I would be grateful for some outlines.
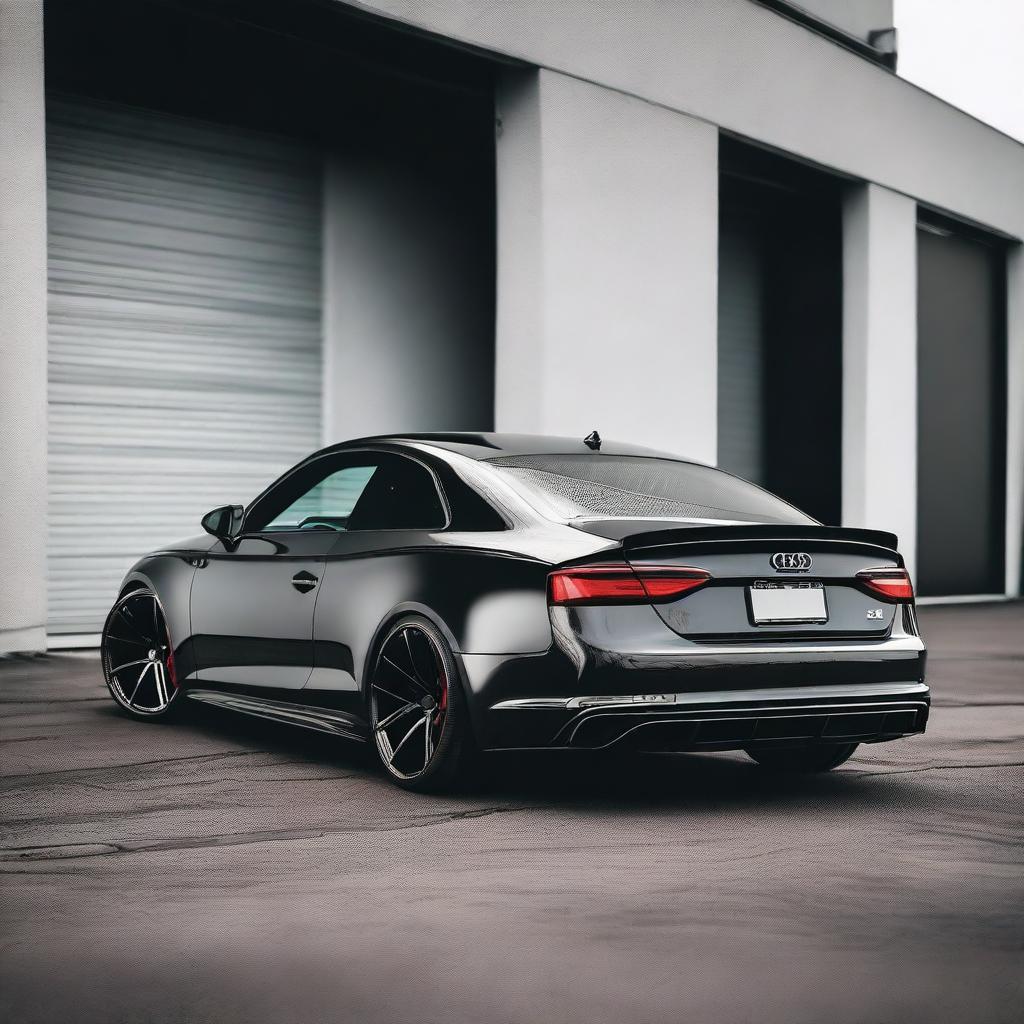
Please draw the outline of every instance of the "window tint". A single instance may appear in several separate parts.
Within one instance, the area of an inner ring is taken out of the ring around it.
[[[244,528],[250,532],[326,529],[342,531],[388,529],[443,529],[446,524],[445,510],[433,478],[429,471],[417,462],[399,455],[383,453],[330,456],[315,460],[288,476],[249,509]]]
[[[561,520],[585,517],[676,518],[798,524],[809,524],[815,521],[768,492],[748,482],[710,467],[666,459],[607,455],[569,454],[563,455],[502,457],[487,461],[515,487],[543,511]]]
[[[370,479],[351,512],[348,522],[348,530],[415,529],[441,529],[445,526],[446,516],[437,488],[430,473],[420,464],[400,456],[382,456],[378,470]]]
[[[268,531],[319,528],[346,529],[352,511],[371,479],[379,470],[376,465],[359,465],[341,468],[325,477],[291,503],[263,528]]]

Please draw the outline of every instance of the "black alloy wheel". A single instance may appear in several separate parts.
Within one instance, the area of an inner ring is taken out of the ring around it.
[[[402,787],[417,790],[438,790],[452,785],[460,774],[472,746],[463,695],[453,654],[441,632],[426,619],[410,616],[392,626],[383,639],[374,662],[369,689],[369,712],[374,745],[379,759],[390,779]]]
[[[134,717],[149,720],[167,716],[176,703],[179,692],[176,680],[173,650],[162,608],[156,594],[148,588],[140,588],[123,595],[115,604],[105,622],[101,644],[101,658],[108,690],[120,707]]]

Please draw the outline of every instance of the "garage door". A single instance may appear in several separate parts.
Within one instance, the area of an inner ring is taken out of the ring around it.
[[[918,479],[917,591],[923,596],[1002,594],[1005,589],[1006,425],[1005,256],[1001,246],[936,225],[922,224],[918,234]]]
[[[124,573],[139,555],[170,540],[197,534],[200,515],[220,503],[245,503],[282,470],[320,443],[320,283],[321,161],[315,153],[279,139],[144,111],[53,99],[48,104],[47,143],[49,216],[49,628],[51,635],[96,634]]]

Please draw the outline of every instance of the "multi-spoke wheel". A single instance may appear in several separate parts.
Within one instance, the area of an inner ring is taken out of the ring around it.
[[[107,617],[102,637],[101,655],[106,681],[112,696],[119,705],[134,716],[148,718],[166,715],[175,702],[178,691],[175,676],[173,652],[163,611],[154,592],[145,588],[131,591],[118,600]]]
[[[436,789],[452,783],[471,745],[464,708],[464,701],[453,656],[442,634],[424,618],[410,617],[397,622],[386,635],[376,657],[369,687],[370,720],[377,753],[389,776],[400,785],[416,789]]]

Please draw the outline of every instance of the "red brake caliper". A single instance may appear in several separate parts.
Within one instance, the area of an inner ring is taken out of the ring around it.
[[[167,673],[174,688],[178,688],[174,663],[173,649],[170,645],[170,639],[168,635]]]

